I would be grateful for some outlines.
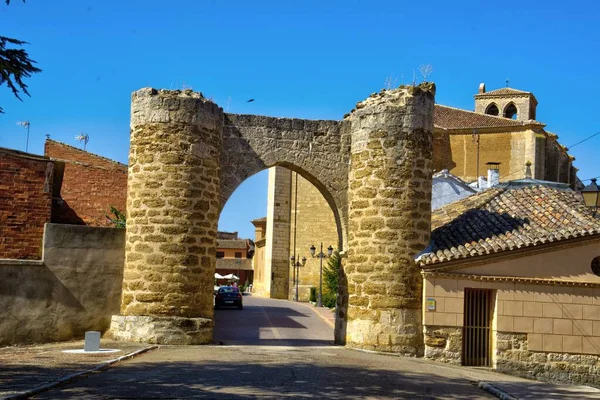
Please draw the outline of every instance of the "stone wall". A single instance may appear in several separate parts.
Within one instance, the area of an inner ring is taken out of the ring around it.
[[[112,315],[119,311],[124,257],[125,230],[110,228],[96,228],[81,226],[46,224],[44,236],[44,258],[40,261],[0,260],[0,326],[0,345],[7,345],[81,339],[87,330],[107,331]]]
[[[41,255],[44,224],[50,222],[53,185],[54,164],[47,158],[8,149],[0,149],[0,258],[23,259],[40,259]]]
[[[435,326],[429,325],[425,327],[424,339],[425,347],[425,357],[434,360],[456,365],[461,365],[462,351],[462,327],[457,327]]]
[[[520,376],[525,378],[542,380],[554,383],[558,383],[588,385],[600,388],[600,357],[596,355],[530,351],[528,344],[528,333],[497,332],[497,342],[496,359],[495,366],[498,371]]]
[[[295,253],[299,258],[306,257],[306,264],[300,268],[298,286],[299,301],[308,301],[311,287],[319,288],[320,259],[311,257],[309,248],[313,244],[316,248],[316,255],[320,250],[320,243],[323,242],[323,252],[327,255],[327,247],[331,246],[337,250],[342,243],[338,243],[339,236],[334,215],[330,207],[316,187],[294,172],[292,176],[291,214],[290,247],[287,257],[288,260]],[[295,287],[291,285],[289,298],[295,298]],[[295,203],[296,181],[298,179],[298,204]],[[293,277],[293,270],[289,261],[290,277]],[[327,258],[323,258],[323,266],[327,266]],[[291,247],[295,244],[295,248]]]
[[[45,155],[51,159],[61,161],[62,181],[60,192],[55,194],[56,198],[60,193],[60,199],[55,199],[52,212],[52,223],[83,224],[93,226],[112,226],[106,216],[115,217],[109,212],[111,205],[125,213],[127,192],[127,166],[111,160],[65,144],[48,139],[45,144]]]
[[[356,348],[416,355],[423,355],[423,340],[421,320],[421,297],[422,279],[413,257],[429,243],[431,211],[432,149],[434,86],[423,85],[381,92],[360,103],[348,118],[351,125],[352,141],[348,199],[349,203],[348,256],[345,270],[348,281],[349,300],[347,334],[347,344]]]

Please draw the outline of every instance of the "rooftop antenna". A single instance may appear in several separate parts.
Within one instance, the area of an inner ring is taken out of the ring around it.
[[[28,146],[30,127],[30,123],[27,119],[26,121],[18,122],[17,121],[17,125],[19,125],[27,129],[26,148],[25,152],[28,152]]]
[[[84,143],[84,151],[86,151],[86,147],[88,142],[89,142],[89,135],[83,132],[79,134],[81,135],[75,136],[76,141],[77,140],[79,140],[79,141]]]

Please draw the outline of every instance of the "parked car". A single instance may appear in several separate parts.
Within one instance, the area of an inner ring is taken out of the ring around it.
[[[243,300],[242,295],[238,287],[230,286],[223,286],[219,288],[215,297],[215,309],[224,306],[235,306],[239,308],[239,309],[243,309]]]

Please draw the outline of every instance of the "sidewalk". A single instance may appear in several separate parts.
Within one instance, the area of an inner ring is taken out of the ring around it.
[[[62,380],[73,375],[94,369],[99,370],[109,362],[120,358],[153,347],[146,344],[116,342],[102,339],[101,344],[101,349],[119,349],[121,352],[102,354],[65,354],[62,350],[83,349],[84,341],[74,341],[22,346],[0,347],[0,399],[10,398],[38,387]]]

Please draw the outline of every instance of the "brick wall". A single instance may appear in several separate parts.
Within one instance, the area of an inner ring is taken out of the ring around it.
[[[44,224],[50,221],[52,194],[53,164],[49,159],[12,150],[0,149],[0,258],[23,259],[41,259],[41,252]]]
[[[53,159],[59,160],[65,163],[60,199],[53,204],[52,222],[57,223],[80,224],[95,226],[111,226],[105,215],[109,214],[110,205],[125,213],[127,190],[127,166],[123,164],[110,160],[52,140],[47,140],[45,146],[45,155]]]

